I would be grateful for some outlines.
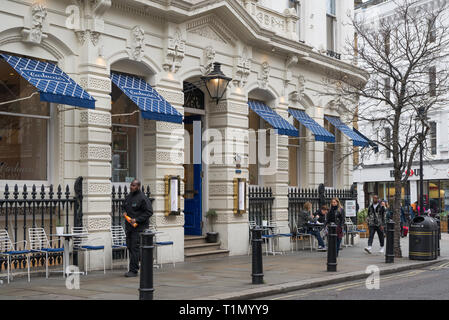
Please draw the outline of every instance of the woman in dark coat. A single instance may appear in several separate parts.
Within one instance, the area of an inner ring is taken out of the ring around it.
[[[336,224],[337,226],[337,257],[338,255],[342,239],[343,237],[343,228],[345,221],[345,213],[343,208],[342,207],[338,198],[333,198],[331,201],[331,207],[329,212],[326,216],[326,226],[328,227],[332,222]]]

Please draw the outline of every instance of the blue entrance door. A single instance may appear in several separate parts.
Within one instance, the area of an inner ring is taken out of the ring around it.
[[[202,164],[201,151],[202,147],[201,120],[200,116],[192,116],[190,117],[185,117],[185,129],[189,132],[190,138],[190,161],[184,165],[185,171],[185,185],[184,208],[185,223],[184,228],[186,235],[202,235],[201,220],[202,222]]]

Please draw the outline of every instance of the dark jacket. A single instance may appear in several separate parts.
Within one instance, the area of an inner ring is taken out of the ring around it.
[[[373,204],[370,205],[368,209],[367,219],[368,221],[368,226],[377,226],[377,227],[386,225],[385,224],[385,219],[386,217],[385,212],[385,208],[381,206],[379,202],[375,210]]]
[[[129,193],[126,197],[122,206],[123,212],[126,212],[129,217],[135,219],[138,226],[135,228],[129,223],[126,220],[125,225],[126,231],[134,231],[141,232],[149,227],[149,218],[153,215],[153,211],[151,202],[149,199],[142,191],[139,190],[134,193]]]
[[[337,225],[337,235],[340,240],[343,236],[343,229],[345,221],[345,213],[343,208],[333,207],[331,207],[327,215],[326,216],[326,226],[333,222]]]
[[[313,221],[313,219],[311,216],[310,212],[303,210],[299,213],[298,217],[297,226],[299,228],[304,228],[306,227],[306,223],[310,221]]]
[[[326,219],[326,215],[321,212],[321,210],[317,210],[314,215],[314,216],[318,216],[318,220],[317,221],[321,223],[325,223]]]

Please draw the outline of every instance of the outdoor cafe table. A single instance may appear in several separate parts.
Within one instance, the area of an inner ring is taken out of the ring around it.
[[[63,255],[63,275],[65,278],[67,269],[68,264],[67,264],[70,258],[70,240],[74,237],[88,236],[88,233],[65,233],[63,234],[53,234],[50,236],[55,236],[60,238],[64,238],[64,242],[63,246],[64,250]]]

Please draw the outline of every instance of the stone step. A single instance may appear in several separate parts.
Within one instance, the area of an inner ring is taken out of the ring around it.
[[[185,254],[185,261],[188,262],[199,261],[211,259],[221,258],[229,256],[229,250],[220,249],[220,250],[205,251],[201,252]]]
[[[185,245],[184,248],[185,255],[186,254],[199,252],[215,250],[219,250],[221,242],[217,242],[215,243],[202,243]]]
[[[186,246],[198,244],[202,244],[206,243],[206,236],[185,236],[184,239],[184,245]]]

